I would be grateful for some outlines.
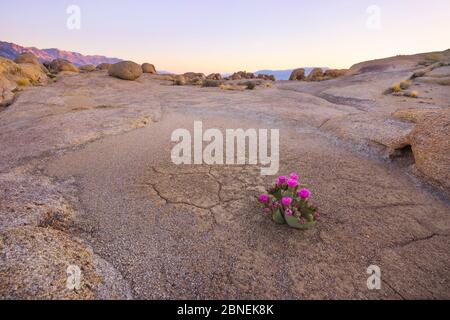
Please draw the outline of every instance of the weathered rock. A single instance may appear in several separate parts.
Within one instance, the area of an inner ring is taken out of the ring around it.
[[[188,81],[187,80],[185,76],[181,75],[178,75],[174,77],[174,85],[182,86],[187,84]]]
[[[306,69],[300,68],[292,71],[289,81],[290,79],[290,81],[305,80],[305,70]]]
[[[49,72],[47,68],[43,65],[35,55],[31,53],[24,53],[20,55],[15,59],[15,63],[22,65],[31,64],[31,65],[39,67],[44,73],[48,73]],[[26,68],[29,69],[31,68]]]
[[[259,79],[269,81],[276,81],[276,79],[274,75],[260,74],[258,74],[257,77]]]
[[[346,69],[329,69],[324,72],[324,77],[327,79],[332,79],[340,77],[346,75],[346,74],[348,70]]]
[[[52,73],[69,72],[79,73],[81,71],[76,66],[69,61],[64,59],[55,59],[50,63],[48,68]]]
[[[222,80],[222,75],[219,73],[213,73],[209,75],[205,78],[208,80]]]
[[[43,228],[27,226],[11,229],[7,229],[0,234],[0,296],[4,299],[62,299],[66,300],[91,299],[124,299],[131,298],[130,289],[121,276],[105,261],[94,255],[93,250],[80,240],[69,237],[66,233],[49,228]],[[81,269],[80,288],[76,290],[70,290],[67,285],[69,266],[75,266]]]
[[[48,78],[43,68],[39,65],[29,63],[17,64],[11,60],[0,57],[0,107],[8,105],[12,102],[15,96],[15,92],[18,88],[30,85],[42,85],[47,83]]]
[[[41,65],[40,61],[39,60],[36,56],[31,53],[24,53],[20,55],[15,59],[15,63],[20,64],[25,63],[29,63],[37,65]]]
[[[157,74],[155,73],[157,73],[154,65],[153,64],[145,63],[143,64],[142,65],[142,69],[143,73]]]
[[[231,76],[231,80],[251,79],[254,79],[255,77],[256,76],[252,73],[251,73],[244,71],[240,71],[235,73]]]
[[[319,81],[323,80],[324,74],[322,69],[320,68],[316,68],[314,69],[313,69],[306,79],[308,81]]]
[[[97,70],[109,70],[109,69],[111,66],[111,64],[107,63],[102,63],[97,66]]]
[[[415,163],[417,170],[432,184],[443,189],[448,192],[450,191],[450,109],[412,109],[400,110],[393,115],[398,118],[414,122],[417,124],[411,133],[410,138],[411,149],[414,155]]]
[[[206,79],[206,78],[205,74],[201,73],[189,72],[185,73],[184,72],[183,76],[190,81],[202,80]]]
[[[78,69],[80,69],[80,71],[85,72],[92,72],[96,70],[96,66],[92,65],[93,64],[89,64],[87,65],[82,66]]]
[[[112,65],[109,69],[108,72],[110,76],[118,78],[124,80],[128,80],[132,81],[137,79],[143,74],[142,67],[139,65],[131,61],[124,61]]]

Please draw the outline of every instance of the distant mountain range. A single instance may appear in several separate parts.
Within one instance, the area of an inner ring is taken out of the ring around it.
[[[287,70],[260,70],[255,72],[255,74],[262,74],[273,75],[275,76],[277,80],[289,80],[291,74],[294,69],[289,69]],[[307,77],[315,67],[298,67],[300,68],[304,68],[305,70],[305,74]],[[326,70],[330,68],[324,67],[321,69]]]
[[[83,55],[79,53],[67,51],[60,50],[55,48],[47,49],[40,49],[33,47],[25,47],[12,43],[0,41],[0,56],[13,60],[22,53],[29,52],[33,54],[38,57],[41,62],[47,61],[51,61],[60,58],[65,59],[73,63],[78,66],[85,65],[89,64],[98,65],[102,63],[116,63],[122,61],[121,59],[108,57],[97,55]]]
[[[121,59],[107,57],[99,55],[85,55],[75,52],[66,51],[54,48],[48,49],[39,49],[35,47],[25,47],[12,43],[0,41],[0,56],[13,60],[22,53],[29,52],[38,57],[41,62],[50,61],[60,58],[68,60],[78,66],[86,65],[89,64],[98,65],[102,63],[109,63],[113,64],[124,60]],[[255,72],[255,74],[261,74],[274,75],[277,80],[288,80],[291,74],[294,69],[290,69],[286,70],[260,70]],[[304,67],[307,76],[314,68],[312,67]],[[162,71],[157,71],[161,74],[170,72]],[[224,74],[223,76],[232,75],[231,74]],[[325,70],[329,68],[321,68]]]

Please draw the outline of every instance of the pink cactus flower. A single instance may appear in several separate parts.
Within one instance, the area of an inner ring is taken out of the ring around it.
[[[265,194],[264,194],[259,197],[259,201],[262,203],[267,203],[269,200],[269,196]]]
[[[303,199],[308,199],[311,195],[311,194],[310,190],[305,188],[306,189],[302,189],[298,192],[298,196]]]
[[[286,209],[285,212],[286,215],[289,216],[293,216],[293,211],[290,209]]]
[[[298,181],[299,177],[297,173],[295,172],[293,172],[292,174],[291,172],[290,179]]]
[[[296,188],[298,185],[298,181],[293,179],[289,179],[288,182],[288,186],[292,188]]]
[[[288,197],[284,197],[283,199],[282,197],[282,204],[287,207],[289,207],[290,206],[292,202],[292,198]]]
[[[278,184],[281,185],[285,184],[287,180],[286,176],[280,176],[278,180]]]
[[[264,214],[265,215],[269,215],[271,211],[269,208],[264,208],[263,212]]]

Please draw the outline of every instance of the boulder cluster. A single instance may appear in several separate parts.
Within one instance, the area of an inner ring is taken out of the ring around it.
[[[310,72],[308,76],[306,76],[306,72],[304,68],[300,68],[292,71],[291,75],[289,79],[291,81],[312,81],[310,82],[319,81],[323,81],[332,79],[340,77],[346,75],[348,70],[342,69],[343,70],[337,69],[329,69],[324,71],[320,68],[315,68]]]
[[[141,75],[145,73],[150,74],[155,74],[157,73],[156,69],[154,65],[149,63],[145,63],[141,65],[131,61],[123,61],[109,66],[107,70],[109,75],[119,79],[132,81],[138,79]],[[101,70],[106,70],[106,66],[102,66],[101,69],[98,67]]]
[[[228,80],[246,80],[257,79],[269,81],[276,81],[276,80],[275,76],[271,75],[263,74],[256,74],[244,71],[240,71],[234,73],[230,76],[225,79]]]
[[[7,106],[13,102],[16,94],[19,91],[24,87],[35,85],[47,85],[49,72],[46,67],[42,65],[36,57],[30,54],[22,54],[14,61],[0,57],[0,108]]]

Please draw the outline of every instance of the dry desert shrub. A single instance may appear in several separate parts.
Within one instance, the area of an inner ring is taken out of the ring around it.
[[[208,80],[204,80],[202,84],[203,87],[220,87],[223,83],[223,81],[218,80],[214,80],[206,79]]]
[[[256,88],[256,84],[252,82],[249,82],[247,85],[247,89],[250,90],[254,90]]]
[[[412,98],[418,98],[418,92],[416,91],[408,91],[404,93],[404,96]]]
[[[246,90],[246,88],[245,86],[235,85],[226,84],[222,84],[221,86],[220,84],[220,89],[224,90],[235,91],[242,91]]]
[[[393,93],[398,93],[402,91],[401,85],[400,84],[396,84],[392,86],[391,89]]]
[[[25,87],[30,85],[30,83],[29,79],[23,78],[21,78],[16,80],[16,84],[21,87]]]

